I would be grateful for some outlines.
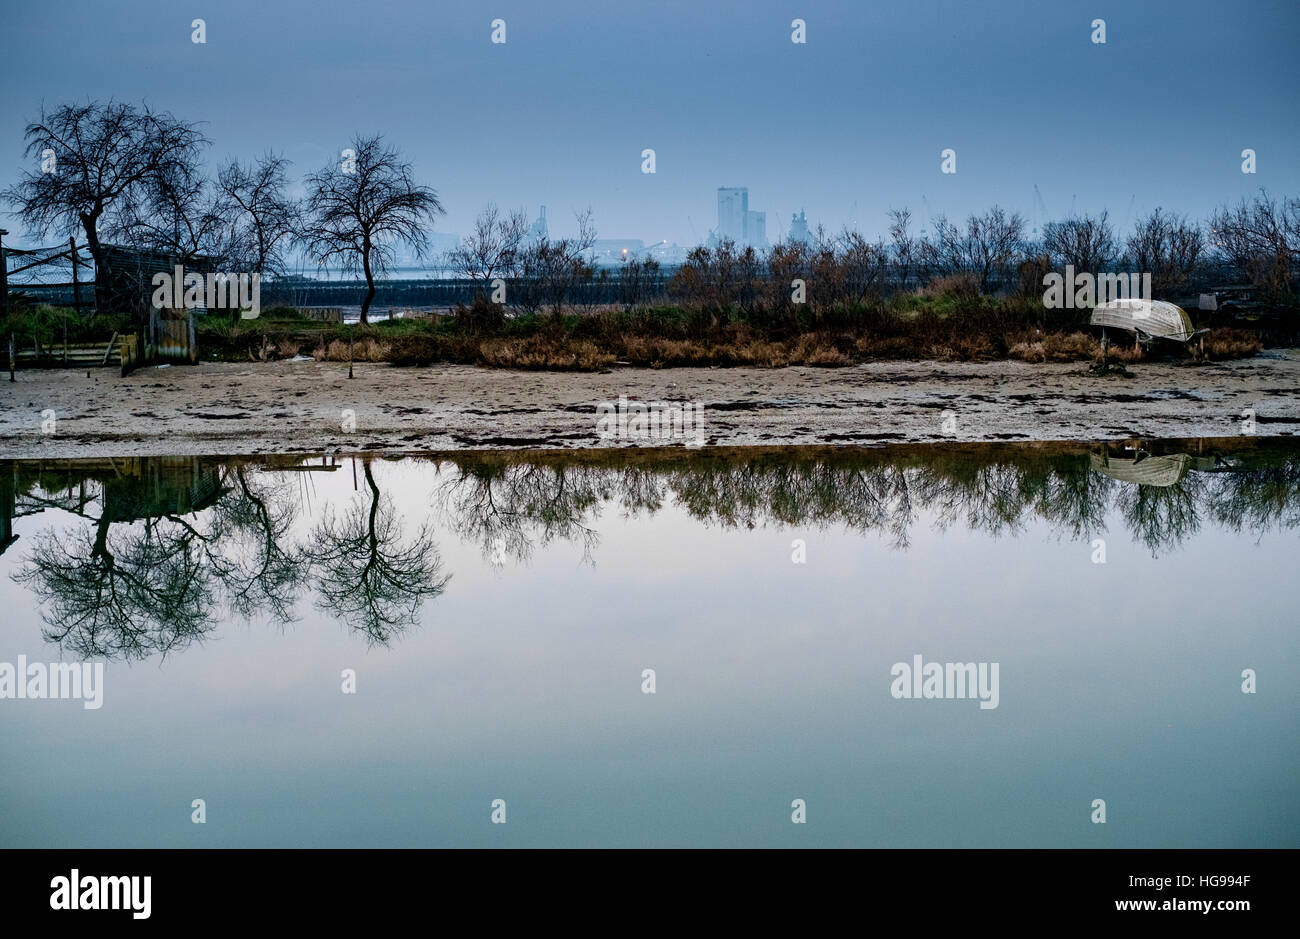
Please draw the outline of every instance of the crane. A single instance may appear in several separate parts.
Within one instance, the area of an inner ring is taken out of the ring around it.
[[[1032,234],[1036,237],[1039,233],[1040,225],[1040,220],[1044,225],[1048,216],[1047,210],[1037,183],[1033,183],[1033,189],[1034,207],[1033,214],[1034,222],[1032,230]]]
[[[1123,231],[1128,232],[1132,222],[1136,196],[1134,192],[1131,196],[1126,215]]]
[[[927,226],[932,223],[935,217],[927,198],[922,193],[922,201],[925,208],[926,218],[929,221],[924,221],[921,229],[920,234],[923,239],[927,236],[928,231]]]

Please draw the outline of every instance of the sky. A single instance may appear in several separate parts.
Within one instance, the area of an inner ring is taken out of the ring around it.
[[[1030,3],[1023,0],[885,3],[748,0],[741,2],[580,3],[569,0],[487,3],[198,0],[179,6],[169,0],[10,4],[3,14],[6,53],[0,63],[0,187],[12,183],[25,163],[23,130],[44,105],[89,98],[144,102],[205,125],[211,162],[276,150],[293,161],[295,178],[335,160],[353,134],[382,133],[414,163],[419,181],[436,188],[447,211],[434,230],[461,234],[488,202],[526,209],[531,219],[545,203],[552,236],[572,234],[574,212],[591,207],[599,236],[696,244],[716,225],[716,188],[747,185],[750,209],[766,211],[768,239],[780,239],[798,209],[833,231],[849,224],[873,236],[884,232],[889,208],[910,207],[919,228],[940,212],[957,219],[997,204],[1021,212],[1030,223],[1106,208],[1121,230],[1156,205],[1204,218],[1215,206],[1267,190],[1300,196],[1300,5],[1291,0]],[[11,216],[9,244],[53,243],[54,238],[26,239]],[[941,173],[941,151],[956,150],[956,173]],[[1243,174],[1241,151],[1256,151],[1257,173]],[[193,43],[191,20],[205,20],[206,43]],[[492,43],[493,19],[506,20],[505,43]],[[795,18],[806,22],[806,43],[790,41]],[[642,173],[642,150],[655,150],[655,173]],[[1098,18],[1105,20],[1106,43],[1091,41]]]

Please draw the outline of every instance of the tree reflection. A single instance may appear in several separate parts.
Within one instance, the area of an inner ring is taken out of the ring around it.
[[[1147,547],[1155,555],[1175,549],[1200,529],[1200,509],[1204,495],[1204,483],[1194,477],[1188,477],[1176,485],[1165,487],[1146,485],[1122,486],[1116,501],[1119,513],[1127,524],[1133,539]]]
[[[599,538],[592,524],[602,501],[613,496],[617,490],[607,470],[582,466],[548,466],[524,462],[505,464],[484,461],[469,463],[436,487],[434,499],[458,536],[478,545],[489,560],[499,566],[507,557],[527,562],[536,546],[544,546],[558,539],[580,543],[584,561],[590,562]]]
[[[269,485],[264,479],[250,480],[246,466],[237,465],[229,472],[233,483],[231,497],[221,500],[215,507],[214,526],[224,540],[226,549],[215,560],[214,568],[224,587],[232,610],[245,619],[249,619],[259,612],[264,612],[280,622],[294,620],[294,607],[307,579],[310,559],[302,546],[287,543],[297,512],[297,506],[282,486]]]
[[[1294,456],[1266,466],[1234,465],[1230,462],[1215,462],[1207,470],[1212,473],[1207,515],[1216,523],[1234,532],[1251,531],[1261,537],[1269,531],[1291,529],[1300,526],[1300,456]]]
[[[46,607],[43,636],[79,658],[141,659],[182,649],[214,629],[212,613],[214,588],[211,568],[206,564],[203,538],[188,525],[177,526],[164,519],[149,519],[135,525],[114,527],[106,514],[91,525],[70,532],[42,531],[36,537],[30,558],[14,577],[17,582],[27,585]]]
[[[430,527],[434,517],[496,565],[529,560],[537,549],[558,541],[578,544],[587,563],[595,556],[601,512],[651,516],[671,505],[699,524],[731,528],[832,526],[881,537],[905,551],[912,527],[923,513],[939,527],[962,526],[991,535],[1014,534],[1037,520],[1061,538],[1088,539],[1117,523],[1156,556],[1176,549],[1206,525],[1255,534],[1300,528],[1300,449],[1293,443],[1254,441],[1153,454],[1141,449],[1072,445],[915,447],[863,450],[722,451],[705,455],[666,451],[459,454],[433,463],[430,517],[407,522],[381,487],[370,458],[360,460],[364,487],[349,503],[307,513],[289,480],[306,470],[335,470],[288,458],[259,467],[244,461],[178,459],[53,463],[11,463],[0,466],[0,553],[21,542],[31,545],[13,577],[41,602],[44,637],[77,657],[136,659],[178,651],[210,634],[223,617],[289,622],[304,594],[373,643],[385,644],[417,622],[425,603],[442,595],[449,581]],[[49,512],[65,513],[74,523],[39,531],[26,543],[15,532],[14,519]]]
[[[370,498],[354,500],[341,515],[328,508],[312,534],[313,547],[308,553],[318,573],[319,607],[328,612],[337,612],[373,644],[385,644],[417,620],[418,611],[425,600],[441,595],[450,576],[440,576],[441,562],[427,525],[423,525],[407,540],[390,498],[382,497],[369,460],[363,462],[363,473]]]

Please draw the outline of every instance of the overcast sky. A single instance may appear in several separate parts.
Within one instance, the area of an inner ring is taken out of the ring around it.
[[[42,105],[89,97],[141,101],[206,124],[213,159],[250,158],[270,148],[289,156],[300,175],[336,158],[353,132],[386,134],[414,162],[422,181],[437,188],[448,211],[437,228],[462,233],[485,203],[548,209],[552,234],[569,233],[574,210],[591,206],[600,235],[693,243],[716,225],[716,187],[749,186],[750,209],[767,210],[769,239],[784,235],[792,212],[805,207],[810,222],[882,232],[887,208],[909,206],[917,218],[942,212],[959,217],[997,202],[1035,221],[1035,182],[1049,217],[1108,208],[1122,229],[1134,215],[1162,204],[1197,216],[1260,188],[1300,196],[1300,5],[1293,0],[1257,2],[966,0],[598,3],[492,0],[488,3],[196,0],[97,0],[6,6],[0,76],[0,185],[11,183],[23,160],[22,130]],[[940,173],[942,149],[957,151],[957,174]],[[791,20],[806,20],[807,44],[791,43]],[[491,20],[506,19],[506,43],[491,43]],[[1257,152],[1257,174],[1240,172],[1245,147]],[[206,20],[206,44],[190,41],[193,18]],[[641,173],[644,148],[656,150],[657,173]],[[1091,42],[1095,18],[1106,20],[1106,44]]]

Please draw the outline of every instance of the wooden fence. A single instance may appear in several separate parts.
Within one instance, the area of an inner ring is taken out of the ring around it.
[[[83,308],[97,309],[91,261],[80,256],[85,249],[77,246],[75,237],[69,237],[68,248],[13,249],[0,246],[0,316],[7,314],[9,292],[30,292],[41,299],[58,297],[60,305],[73,307],[79,310]],[[12,283],[12,277],[49,265],[62,265],[65,261],[71,268],[71,280],[66,282],[48,281]],[[12,268],[8,267],[10,258],[19,259],[19,263]],[[80,276],[83,269],[91,276],[87,282]]]

